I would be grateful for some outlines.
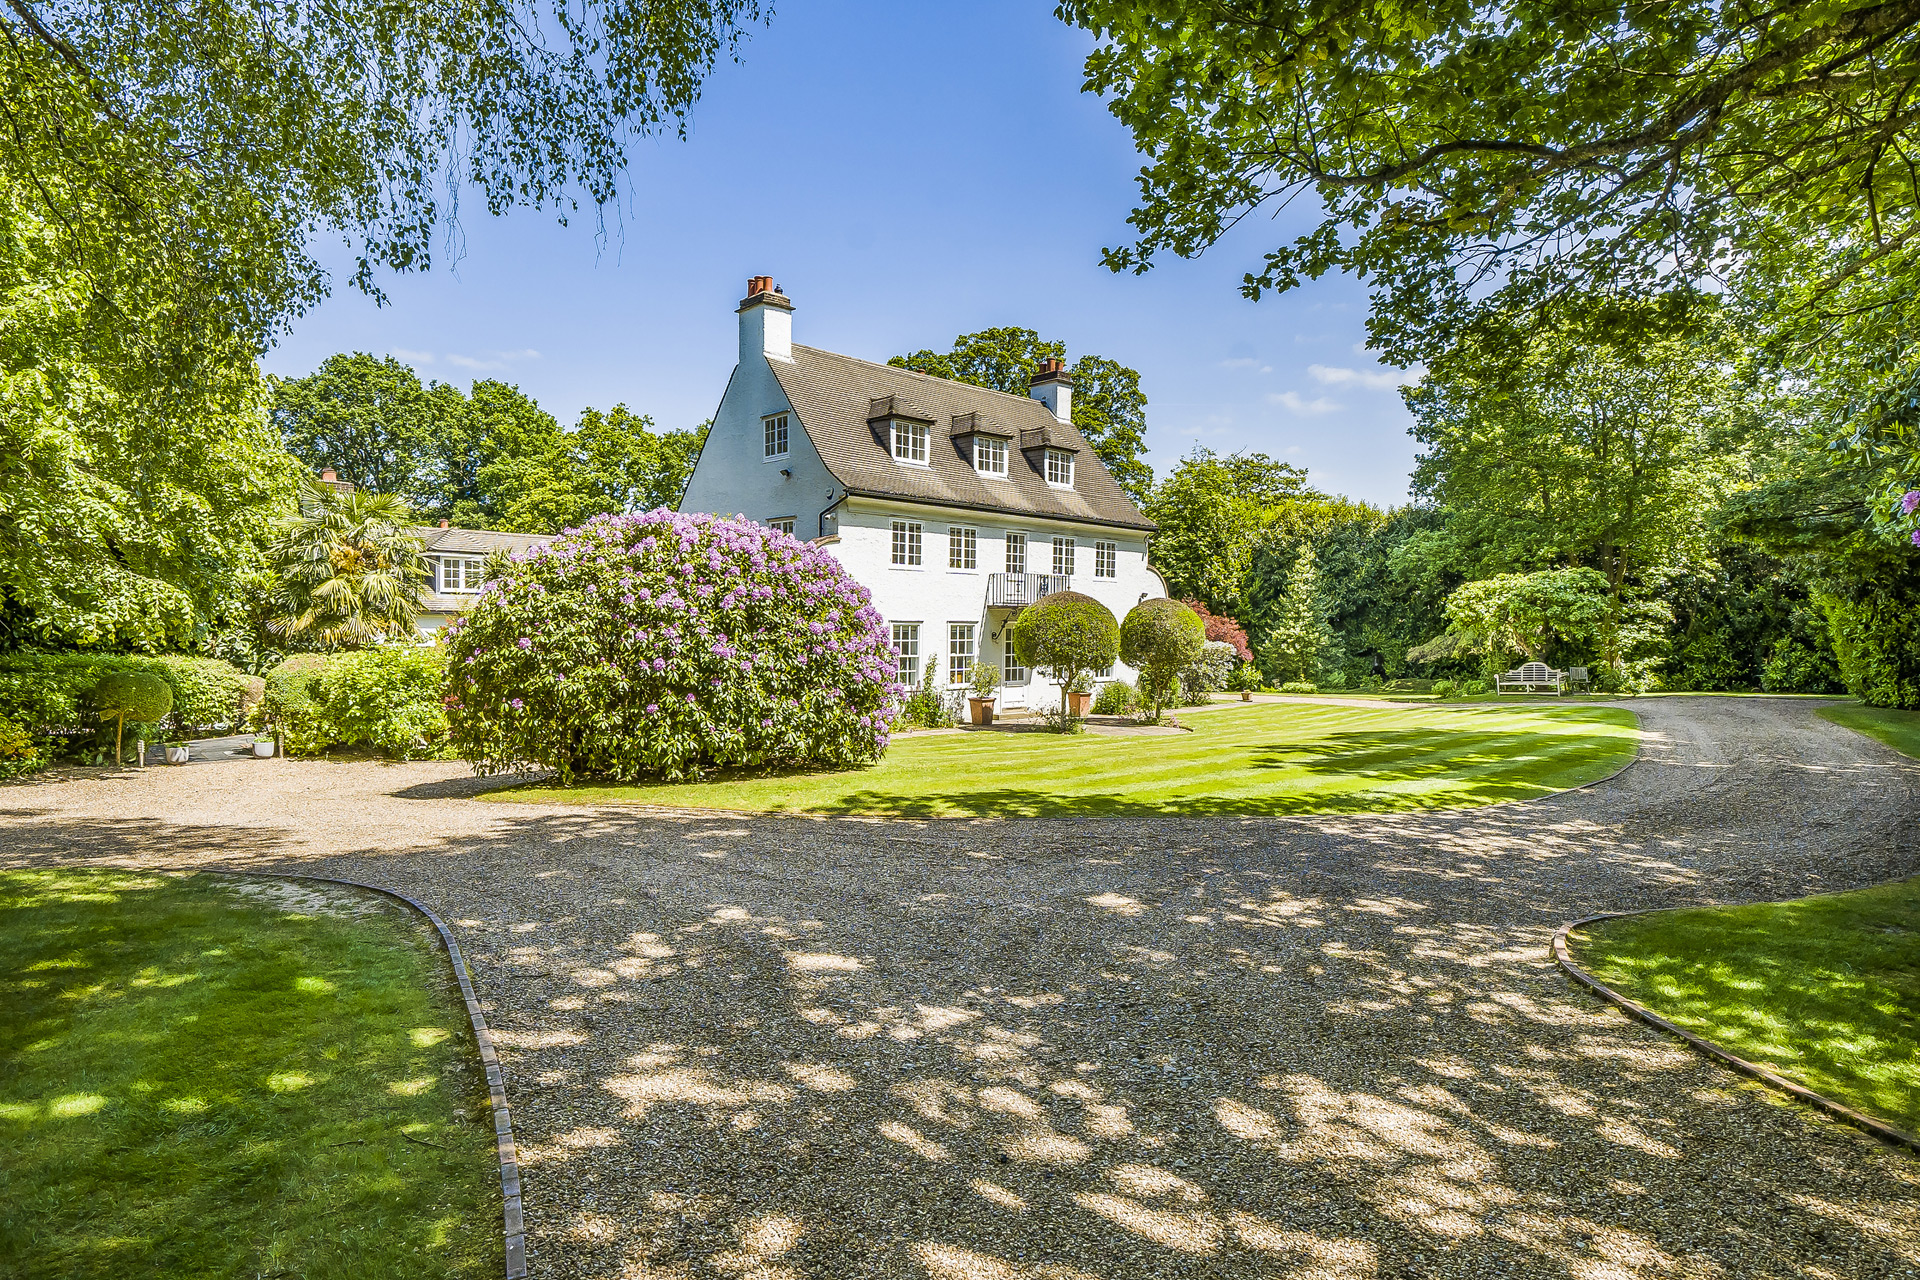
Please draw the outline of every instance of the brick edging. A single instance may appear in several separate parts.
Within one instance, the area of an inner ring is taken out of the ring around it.
[[[1599,981],[1572,960],[1567,938],[1572,930],[1603,920],[1645,915],[1682,908],[1659,908],[1636,911],[1599,913],[1565,924],[1553,935],[1552,952],[1561,968],[1604,1000],[1610,1002],[1638,1020],[1677,1037],[1706,1056],[1889,1143],[1920,1152],[1920,1137],[1835,1101],[1795,1081],[1745,1059],[1669,1021]]]
[[[529,1274],[526,1258],[524,1220],[519,1169],[502,1069],[458,942],[438,915],[423,903],[401,891],[360,881],[302,873],[238,871],[215,868],[204,869],[217,874],[266,879],[300,880],[368,890],[399,901],[424,916],[434,926],[450,961],[462,995],[486,1075],[493,1120],[503,1196],[503,1223],[506,1280],[524,1280]]]

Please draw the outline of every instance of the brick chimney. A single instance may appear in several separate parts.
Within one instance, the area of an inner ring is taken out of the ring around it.
[[[770,276],[754,276],[748,282],[747,295],[739,305],[739,360],[744,364],[755,358],[791,361],[792,303]]]
[[[1030,381],[1030,396],[1044,403],[1059,422],[1071,423],[1071,403],[1073,380],[1060,359],[1049,358],[1042,361]]]

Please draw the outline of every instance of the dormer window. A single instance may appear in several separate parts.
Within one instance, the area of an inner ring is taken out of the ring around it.
[[[789,418],[785,413],[768,417],[763,420],[764,434],[764,459],[769,460],[786,457],[789,450]]]
[[[989,477],[1006,477],[1008,473],[1008,440],[1001,438],[977,435],[973,439],[974,466],[978,474]]]
[[[892,455],[896,461],[925,465],[929,458],[929,428],[927,424],[900,419],[893,419],[891,426]]]
[[[1065,450],[1049,448],[1045,453],[1045,479],[1051,487],[1072,488],[1074,481],[1074,453]]]
[[[439,560],[438,571],[438,590],[444,594],[479,592],[483,584],[484,559],[477,557],[444,557]]]

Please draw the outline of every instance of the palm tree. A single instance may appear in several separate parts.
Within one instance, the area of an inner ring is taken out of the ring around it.
[[[369,647],[386,639],[411,637],[430,577],[420,539],[409,529],[410,509],[396,496],[355,491],[343,494],[310,479],[303,481],[299,515],[286,524],[268,550],[277,578],[275,600],[277,617],[268,625],[273,634],[320,648],[345,649]]]

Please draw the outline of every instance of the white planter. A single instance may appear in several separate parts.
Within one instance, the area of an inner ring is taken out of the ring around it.
[[[188,763],[190,748],[183,746],[167,746],[165,750],[166,760],[169,765],[182,765]]]
[[[253,753],[258,758],[271,758],[275,753],[275,744],[271,741],[256,741],[253,745]]]

